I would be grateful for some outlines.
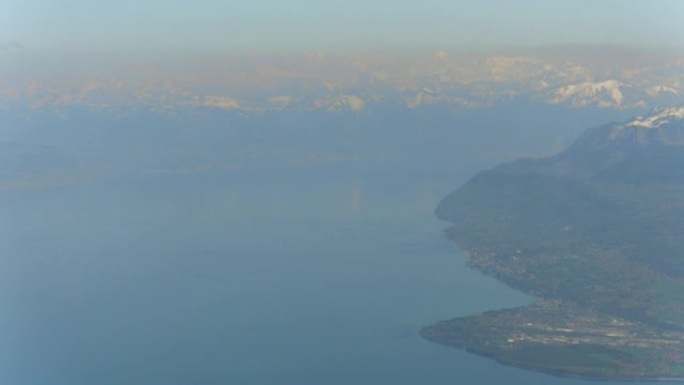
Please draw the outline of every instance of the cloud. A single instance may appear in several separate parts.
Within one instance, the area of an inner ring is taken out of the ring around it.
[[[4,42],[0,42],[0,51],[4,51],[21,50],[25,49],[27,47],[25,45],[19,42],[15,41],[6,41]]]

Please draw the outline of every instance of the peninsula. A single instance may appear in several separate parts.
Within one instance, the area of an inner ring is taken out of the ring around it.
[[[436,209],[436,216],[451,223],[445,233],[465,255],[470,266],[517,289],[540,298],[539,303],[515,309],[506,309],[444,321],[421,329],[421,335],[428,340],[492,358],[501,363],[558,375],[605,380],[655,380],[684,381],[684,108],[655,110],[650,116],[589,129],[565,151],[549,158],[520,160],[481,172],[444,199]]]

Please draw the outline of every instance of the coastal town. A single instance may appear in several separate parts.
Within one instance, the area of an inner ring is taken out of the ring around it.
[[[679,364],[684,356],[684,331],[661,330],[643,323],[615,317],[581,307],[569,302],[557,300],[548,300],[524,307],[487,312],[469,317],[443,321],[423,329],[420,334],[425,338],[444,345],[466,349],[473,353],[494,358],[502,363],[565,376],[573,376],[597,379],[654,379],[684,380],[684,365]]]

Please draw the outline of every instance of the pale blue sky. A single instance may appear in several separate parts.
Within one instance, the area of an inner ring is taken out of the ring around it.
[[[17,43],[35,50],[135,51],[187,49],[205,51],[351,51],[497,48],[503,46],[578,43],[684,46],[684,0],[635,1],[629,0],[503,0],[479,1],[437,0],[318,0],[237,0],[155,1],[133,0],[100,1],[96,0],[2,0],[0,4],[0,43],[5,50]]]

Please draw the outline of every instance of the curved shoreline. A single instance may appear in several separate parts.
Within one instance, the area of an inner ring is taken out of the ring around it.
[[[423,328],[420,333],[423,338],[442,345],[463,349],[467,352],[492,359],[501,364],[556,376],[599,381],[625,381],[684,382],[684,378],[672,375],[672,370],[684,370],[684,365],[679,365],[684,357],[684,332],[660,327],[638,319],[626,319],[610,313],[604,313],[564,299],[540,300],[536,303],[512,309],[504,309],[443,321]],[[462,252],[468,260],[468,265],[486,275],[493,276],[511,288],[516,289],[500,272],[501,267],[490,253],[479,253],[471,249]],[[514,359],[516,353],[527,360]],[[563,361],[564,355],[568,356],[570,361]]]

